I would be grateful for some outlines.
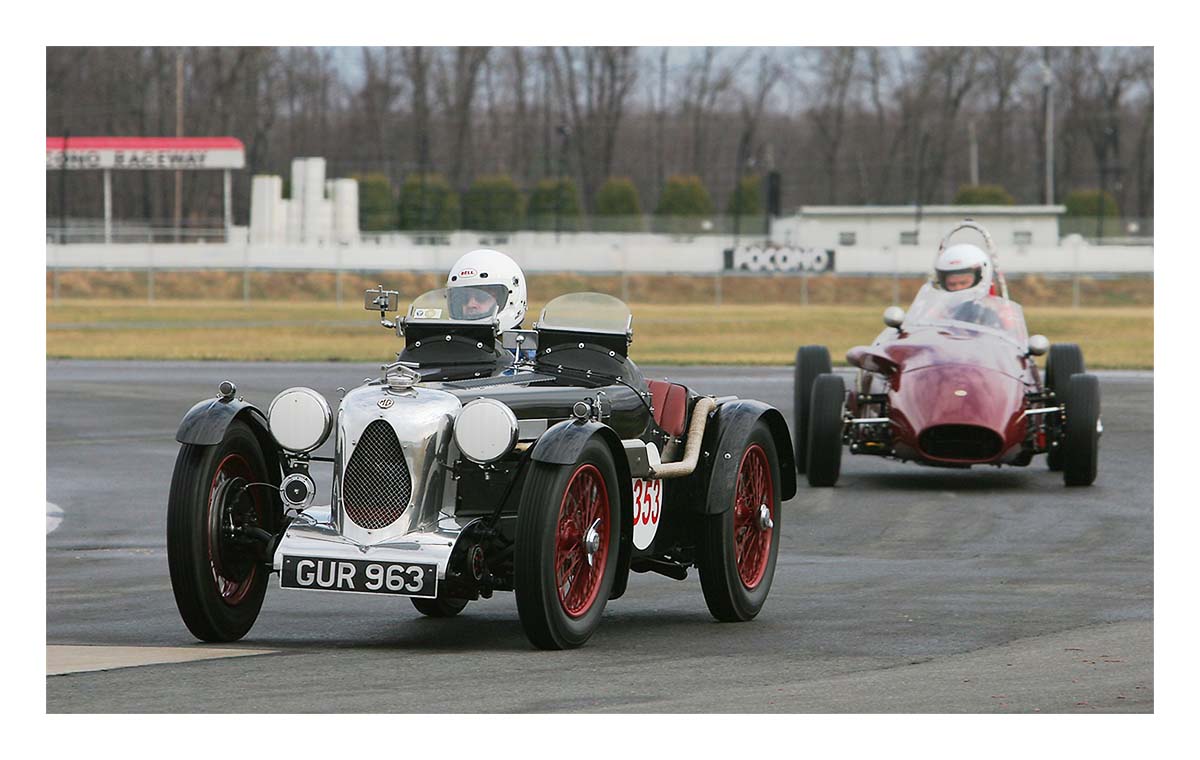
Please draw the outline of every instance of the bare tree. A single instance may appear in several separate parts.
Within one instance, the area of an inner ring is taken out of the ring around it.
[[[815,48],[808,53],[810,77],[806,85],[812,105],[809,110],[809,116],[817,130],[819,150],[823,161],[828,187],[827,203],[835,204],[839,201],[838,178],[840,166],[840,151],[844,139],[847,101],[856,78],[859,59],[858,48],[850,47]]]
[[[626,99],[636,79],[635,49],[626,47],[606,47],[584,48],[580,54],[569,47],[546,51],[544,59],[550,70],[558,96],[572,132],[571,142],[579,167],[584,205],[589,211],[600,183],[611,173],[618,131],[622,120]]]

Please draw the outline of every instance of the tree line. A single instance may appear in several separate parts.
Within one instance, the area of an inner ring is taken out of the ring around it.
[[[227,48],[54,48],[47,48],[47,135],[176,135],[176,110],[181,105],[183,135],[234,135],[246,144],[247,169],[235,177],[235,222],[247,223],[251,175],[267,173],[287,177],[293,157],[324,156],[331,176],[382,176],[396,201],[413,178],[438,178],[463,204],[482,177],[510,179],[530,204],[539,188],[569,181],[581,214],[603,213],[605,185],[628,180],[646,212],[659,208],[673,177],[696,177],[717,209],[730,209],[745,179],[779,171],[784,214],[803,204],[930,204],[951,202],[966,184],[997,185],[1018,203],[1062,202],[1072,191],[1104,189],[1124,217],[1153,217],[1153,52],[1151,48],[1043,47],[811,48],[450,47],[358,48],[245,47]],[[162,223],[172,216],[174,181],[171,172],[114,172],[114,216]],[[47,174],[47,215],[78,217],[99,216],[101,183],[98,172],[72,172],[66,178]],[[186,173],[182,202],[190,224],[201,225],[220,218],[220,173]],[[1054,199],[1045,198],[1047,94],[1053,109]]]

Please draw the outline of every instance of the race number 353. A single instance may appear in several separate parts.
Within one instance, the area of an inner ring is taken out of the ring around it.
[[[662,510],[662,495],[663,484],[661,480],[641,479],[633,479],[634,546],[639,549],[646,549],[651,543],[656,533]]]

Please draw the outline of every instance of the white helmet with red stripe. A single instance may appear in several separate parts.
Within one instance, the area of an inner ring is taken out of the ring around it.
[[[987,295],[992,287],[993,277],[993,269],[990,256],[975,245],[967,244],[955,244],[944,249],[935,261],[936,286],[948,292],[961,292],[969,290],[980,296]]]
[[[527,288],[522,270],[510,257],[496,250],[478,249],[464,255],[453,265],[448,276],[447,283],[451,316],[456,319],[477,319],[498,317],[501,330],[512,330],[520,327],[527,310]]]

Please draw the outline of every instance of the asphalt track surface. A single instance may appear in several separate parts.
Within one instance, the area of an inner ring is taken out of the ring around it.
[[[177,447],[173,434],[182,412],[230,377],[249,400],[265,406],[280,389],[303,383],[336,400],[335,389],[377,374],[377,365],[174,363],[51,361],[47,363],[47,525],[47,656],[69,673],[47,677],[47,712],[1153,712],[1153,422],[1151,373],[1101,373],[1104,431],[1099,478],[1092,488],[1066,489],[1039,457],[1029,468],[941,470],[846,455],[836,489],[801,489],[783,508],[780,556],[768,602],[757,620],[740,624],[717,623],[708,615],[694,570],[682,583],[654,574],[634,574],[625,597],[608,605],[600,629],[582,650],[536,652],[522,634],[511,593],[471,604],[457,619],[425,620],[404,600],[271,589],[256,626],[242,642],[219,648],[248,655],[224,658],[190,636],[177,615],[169,583],[165,547],[165,503]],[[646,368],[650,376],[668,376],[704,392],[759,398],[792,415],[791,371],[787,368]],[[314,467],[326,504],[330,472]],[[70,666],[81,657],[103,671]]]

